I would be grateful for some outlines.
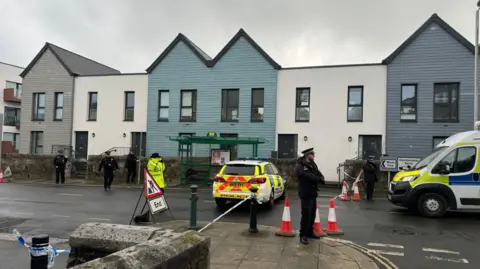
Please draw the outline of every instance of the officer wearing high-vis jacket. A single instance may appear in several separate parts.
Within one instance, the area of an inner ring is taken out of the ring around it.
[[[165,165],[161,156],[157,153],[153,153],[150,158],[147,165],[147,169],[148,171],[162,191],[163,193],[166,186],[164,178]]]

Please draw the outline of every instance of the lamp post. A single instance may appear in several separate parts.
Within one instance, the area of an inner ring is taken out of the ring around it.
[[[477,7],[475,21],[476,25],[475,26],[475,42],[474,69],[474,129],[475,127],[475,123],[477,122],[478,118],[478,52],[479,46],[478,48],[479,42],[479,20],[480,4],[480,0],[477,3]]]

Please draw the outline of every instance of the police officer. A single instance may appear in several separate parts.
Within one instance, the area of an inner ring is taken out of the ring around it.
[[[55,156],[54,161],[53,160],[55,166],[56,174],[56,184],[59,184],[61,177],[61,184],[64,184],[65,182],[65,167],[68,160],[68,158],[64,155],[63,154],[63,150],[59,150],[57,156]]]
[[[369,201],[373,201],[373,197],[375,182],[379,181],[376,173],[377,171],[377,165],[373,162],[373,158],[371,158],[363,165],[363,169],[364,179],[366,184],[365,188],[366,192],[366,200]]]
[[[165,165],[163,161],[163,158],[157,153],[153,153],[150,158],[147,164],[147,169],[150,174],[153,178],[163,193],[166,186],[164,178]],[[148,210],[143,214],[139,215],[134,218],[134,221],[138,223],[139,222],[148,222],[149,220],[150,211]],[[156,186],[149,186],[147,187],[152,189]]]
[[[104,190],[106,191],[111,190],[111,185],[113,181],[114,177],[114,171],[118,169],[119,169],[117,161],[112,157],[110,155],[111,151],[106,151],[105,154],[104,158],[100,162],[98,171],[101,172],[102,168],[104,169]]]
[[[139,161],[132,149],[131,149],[126,159],[125,166],[125,167],[128,171],[127,176],[127,184],[131,183],[135,183],[134,182],[136,176],[137,164]]]
[[[314,160],[315,155],[314,148],[310,148],[302,151],[303,156],[298,159],[295,167],[295,171],[298,179],[299,189],[299,196],[301,200],[301,218],[300,241],[303,244],[308,244],[308,238],[317,239],[321,238],[313,233],[313,228],[316,210],[316,201],[319,184],[325,185],[324,175],[319,170]]]

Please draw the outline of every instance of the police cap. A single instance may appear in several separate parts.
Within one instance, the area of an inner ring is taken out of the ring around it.
[[[63,150],[58,150],[58,153],[61,154],[63,153]]]
[[[151,158],[159,158],[160,157],[159,153],[153,153],[151,156]]]
[[[312,147],[313,148],[309,148],[301,152],[303,155],[314,154],[314,148]]]
[[[112,153],[110,151],[106,151],[105,154],[106,155],[110,155]]]

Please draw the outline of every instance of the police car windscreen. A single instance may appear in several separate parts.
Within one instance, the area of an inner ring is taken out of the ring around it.
[[[255,175],[255,165],[233,164],[235,165],[227,165],[224,170],[223,174],[230,175]]]

